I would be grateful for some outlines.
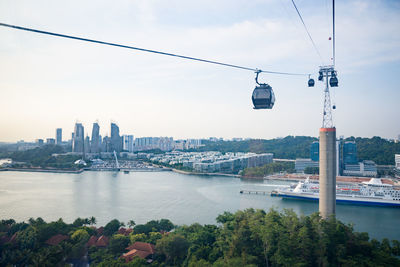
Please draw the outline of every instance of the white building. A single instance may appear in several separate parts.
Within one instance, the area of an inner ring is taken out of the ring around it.
[[[400,154],[395,154],[395,166],[397,170],[400,170]]]
[[[344,170],[343,169],[343,174],[349,176],[364,176],[375,177],[377,174],[377,168],[376,163],[370,160],[365,160],[362,162],[357,163],[359,164],[346,164]]]
[[[304,172],[304,170],[308,167],[314,167],[318,168],[319,166],[319,162],[317,161],[312,161],[311,159],[307,158],[300,158],[295,160],[295,168],[296,172]]]

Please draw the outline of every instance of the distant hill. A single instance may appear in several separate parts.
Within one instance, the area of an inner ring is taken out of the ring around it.
[[[267,140],[263,139],[256,139],[241,141],[220,141],[214,142],[206,140],[202,141],[205,146],[190,151],[219,151],[223,153],[230,152],[243,152],[266,153],[274,153],[274,158],[292,159],[301,158],[310,158],[310,146],[313,141],[317,141],[318,139],[314,137],[304,136],[286,136],[288,137]],[[372,160],[380,165],[394,165],[394,154],[400,154],[400,143],[396,143],[379,137],[367,138],[353,137],[345,138],[345,141],[355,141],[357,145],[357,154],[359,161],[366,160]]]
[[[219,151],[223,153],[230,152],[242,152],[265,153],[274,153],[274,158],[283,158],[287,159],[304,158],[308,158],[310,155],[310,146],[313,141],[317,141],[318,139],[314,137],[300,136],[288,136],[283,138],[267,140],[261,139],[256,139],[241,141],[221,141],[213,142],[205,140],[204,142],[205,146],[199,148],[193,151]]]

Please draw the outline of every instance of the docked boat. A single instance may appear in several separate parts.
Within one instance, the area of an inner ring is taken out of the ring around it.
[[[369,181],[358,184],[340,184],[336,185],[336,202],[340,203],[362,205],[389,206],[400,207],[400,190],[392,185],[382,183],[381,179],[377,178],[373,178]],[[299,183],[288,188],[279,188],[271,192],[271,195],[286,198],[309,200],[318,201],[319,199],[319,181],[313,181],[308,178],[306,180],[298,182]]]

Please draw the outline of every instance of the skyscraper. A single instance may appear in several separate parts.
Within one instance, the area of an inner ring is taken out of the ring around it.
[[[96,122],[97,123],[93,123],[92,131],[91,148],[91,153],[99,153],[100,151],[100,141],[99,130],[100,128],[98,123]]]
[[[72,143],[72,152],[79,152],[83,153],[84,151],[84,128],[82,124],[80,123],[76,123],[75,125],[73,142]]]
[[[85,140],[84,138],[84,150],[85,154],[88,153],[90,153],[90,140],[89,136],[86,136]]]
[[[62,130],[61,128],[57,128],[56,131],[56,143],[57,145],[61,145],[62,141]]]
[[[119,128],[116,123],[111,123],[111,149],[110,153],[111,152],[115,150],[117,152],[121,152],[122,148],[122,140],[119,133]]]

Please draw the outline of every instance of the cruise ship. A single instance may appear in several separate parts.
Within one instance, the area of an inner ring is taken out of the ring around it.
[[[360,205],[387,206],[400,207],[400,190],[389,184],[385,184],[378,178],[373,178],[369,181],[358,184],[340,184],[336,185],[336,202],[340,203]],[[271,192],[271,195],[286,198],[309,200],[319,201],[319,181],[312,181],[308,178],[288,188],[279,188]]]

